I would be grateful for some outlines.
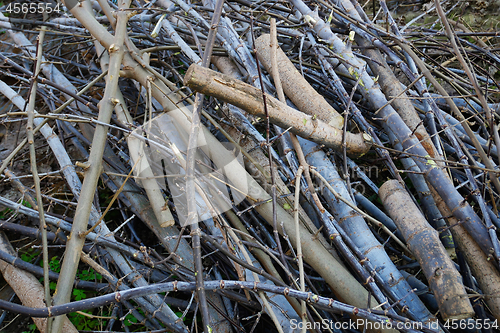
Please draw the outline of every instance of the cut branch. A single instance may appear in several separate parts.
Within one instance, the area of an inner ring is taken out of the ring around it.
[[[265,117],[262,95],[261,91],[258,89],[228,76],[197,65],[193,64],[186,73],[184,81],[185,85],[193,89],[206,95],[210,95],[239,107],[256,116]],[[287,128],[291,127],[291,132],[305,138],[332,148],[338,151],[342,151],[342,131],[331,126],[313,116],[307,115],[287,106],[267,94],[266,99],[270,120],[275,124],[283,128]],[[347,151],[350,155],[361,155],[366,153],[370,148],[370,137],[366,134],[357,134],[347,133],[346,137]]]
[[[282,50],[279,47],[276,52],[277,64],[283,90],[288,97],[297,107],[301,111],[312,116],[317,115],[317,117],[329,125],[341,129],[343,124],[343,118],[305,79],[299,72]],[[270,74],[273,70],[271,58],[271,42],[269,34],[263,34],[255,42],[259,59],[265,67]],[[277,82],[274,83],[277,87]]]
[[[389,180],[381,186],[379,193],[384,206],[400,230],[412,251],[417,258],[436,298],[443,320],[471,318],[475,313],[470,303],[460,275],[441,243],[437,231],[431,227],[404,188],[395,180]]]

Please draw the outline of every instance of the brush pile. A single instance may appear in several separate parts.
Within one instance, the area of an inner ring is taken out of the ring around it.
[[[32,319],[41,332],[113,331],[190,332],[356,332],[371,331],[396,332],[493,332],[500,317],[500,244],[498,240],[500,191],[500,75],[499,32],[484,10],[499,8],[495,2],[470,3],[433,1],[419,8],[415,3],[347,0],[287,1],[218,0],[53,1],[12,2],[1,6],[0,129],[0,270],[10,291],[0,295],[0,309]],[[480,12],[485,19],[478,29],[456,13]],[[422,14],[406,18],[399,10],[409,6]]]

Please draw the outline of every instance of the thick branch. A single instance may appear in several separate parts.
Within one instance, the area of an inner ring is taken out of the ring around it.
[[[386,209],[400,230],[412,251],[417,258],[436,298],[439,308],[444,320],[471,318],[474,313],[461,279],[460,273],[456,269],[439,239],[438,232],[431,227],[403,187],[395,180],[390,180],[383,184],[379,192],[380,197]]]
[[[184,81],[185,85],[197,91],[207,95],[213,96],[243,109],[251,114],[263,117],[265,116],[261,91],[258,89],[228,76],[197,65],[193,64],[186,73]],[[266,99],[270,120],[275,124],[283,128],[287,128],[291,127],[292,132],[302,137],[335,149],[341,152],[342,146],[342,131],[333,127],[328,125],[314,116],[307,115],[287,106],[267,94]],[[352,155],[361,155],[366,153],[370,149],[369,136],[365,134],[357,134],[347,133],[346,138],[347,152]]]

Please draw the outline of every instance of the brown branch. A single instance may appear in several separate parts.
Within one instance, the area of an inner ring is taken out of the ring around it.
[[[207,95],[213,96],[217,98],[241,108],[250,113],[261,117],[265,117],[262,94],[260,90],[254,87],[225,75],[197,65],[193,63],[186,73],[184,80],[184,84],[192,89]],[[269,111],[270,120],[275,124],[281,127],[286,128],[292,127],[291,132],[305,138],[332,148],[341,151],[342,147],[342,131],[331,126],[313,116],[307,115],[287,106],[269,95],[266,95],[267,106]],[[357,134],[347,133],[346,137],[347,151],[349,155],[361,155],[366,153],[370,148],[369,137],[365,134]]]

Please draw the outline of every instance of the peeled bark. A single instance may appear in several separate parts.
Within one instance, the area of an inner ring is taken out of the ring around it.
[[[196,91],[208,95],[212,96],[239,107],[252,114],[261,117],[265,117],[265,112],[262,93],[261,90],[225,75],[197,65],[192,64],[185,75],[184,84]],[[266,101],[268,112],[271,122],[285,129],[291,127],[292,132],[304,138],[340,151],[342,150],[342,131],[327,124],[321,120],[314,116],[307,115],[287,106],[269,95],[266,95]],[[347,149],[347,153],[351,155],[361,155],[366,153],[371,148],[368,142],[371,138],[365,134],[357,134],[347,133],[345,138]]]
[[[381,186],[379,194],[385,208],[396,224],[403,235],[413,253],[418,260],[436,298],[443,320],[454,319],[463,319],[472,317],[474,313],[460,275],[448,255],[446,250],[440,242],[438,232],[431,227],[406,191],[396,180],[389,180]]]
[[[287,96],[295,105],[301,111],[312,116],[317,115],[317,117],[329,125],[341,129],[343,124],[343,117],[308,83],[281,49],[282,48],[278,48],[276,54],[279,73],[283,90]],[[255,41],[255,45],[259,59],[269,73],[272,71],[270,52],[270,34],[263,34]]]

